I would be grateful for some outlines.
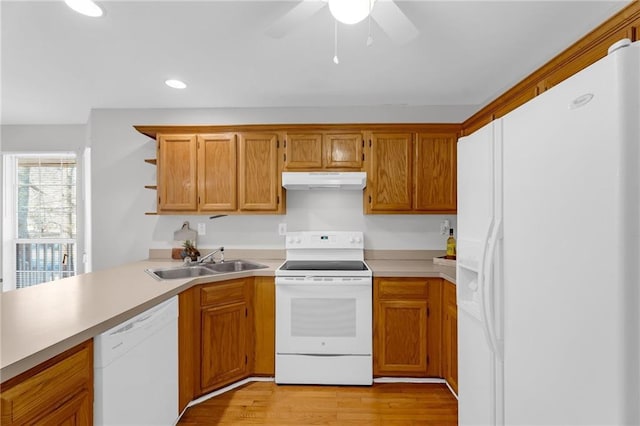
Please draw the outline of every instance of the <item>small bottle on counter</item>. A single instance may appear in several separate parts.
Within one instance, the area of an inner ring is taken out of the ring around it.
[[[446,254],[445,258],[448,259],[456,259],[456,241],[454,237],[454,232],[453,228],[450,228],[450,231],[449,236],[447,240],[446,250]]]

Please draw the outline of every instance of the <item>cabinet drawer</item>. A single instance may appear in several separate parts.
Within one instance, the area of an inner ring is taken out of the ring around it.
[[[455,306],[457,305],[456,294],[456,288],[455,284],[445,280],[444,283],[444,302],[445,306],[451,305]]]
[[[83,349],[57,362],[34,375],[14,385],[9,384],[8,390],[3,386],[1,397],[2,403],[2,424],[10,424],[26,422],[45,412],[50,412],[78,393],[82,389],[88,389],[92,386],[93,360],[92,348],[91,344],[87,344]]]
[[[382,299],[389,298],[418,298],[423,299],[428,297],[429,280],[427,279],[395,278],[377,278],[375,284],[378,297]]]
[[[245,285],[247,283],[247,279],[240,279],[236,280],[204,285],[201,289],[200,294],[200,306],[224,305],[232,303],[241,302],[245,301],[247,289]]]

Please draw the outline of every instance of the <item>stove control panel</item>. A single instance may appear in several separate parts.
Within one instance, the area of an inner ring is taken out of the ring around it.
[[[350,249],[355,248],[364,249],[364,238],[362,232],[332,231],[305,231],[303,232],[291,232],[287,233],[285,243],[287,249],[314,249],[331,248],[335,249],[346,248]]]

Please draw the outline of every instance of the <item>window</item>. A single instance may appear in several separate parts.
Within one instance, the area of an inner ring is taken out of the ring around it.
[[[75,275],[77,271],[78,250],[77,239],[77,163],[75,154],[23,155],[16,154],[7,156],[5,177],[10,181],[5,181],[6,210],[5,224],[10,225],[4,228],[12,235],[4,236],[12,239],[11,248],[13,259],[5,260],[5,265],[12,266],[11,270],[5,270],[5,289],[17,289]]]

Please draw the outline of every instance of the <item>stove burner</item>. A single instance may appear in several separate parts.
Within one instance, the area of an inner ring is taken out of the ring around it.
[[[306,260],[287,260],[280,268],[281,270],[296,271],[367,271],[368,269],[366,265],[361,261],[328,261]]]

